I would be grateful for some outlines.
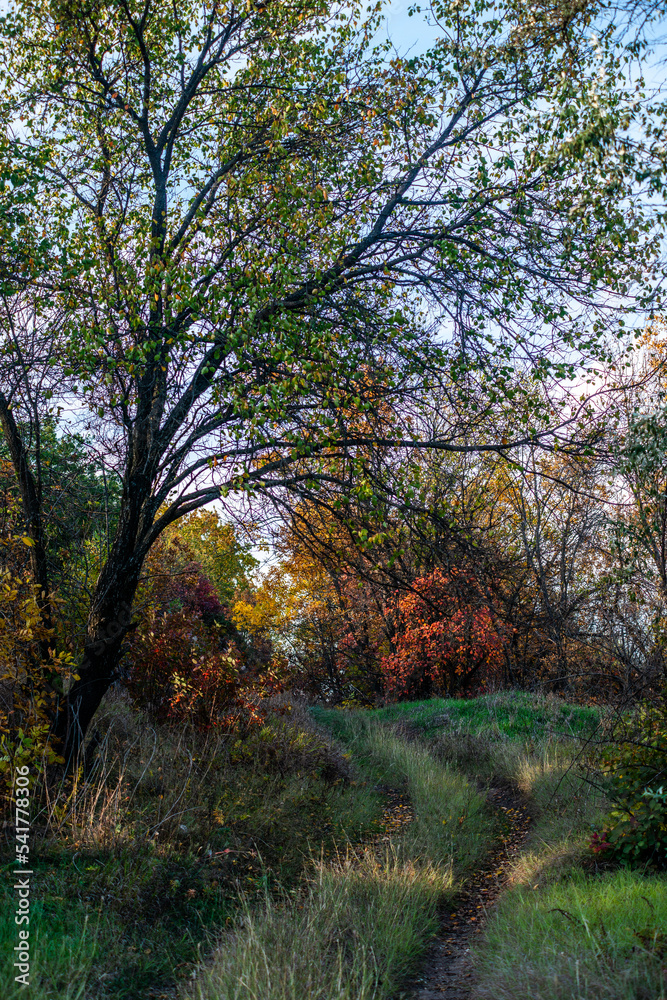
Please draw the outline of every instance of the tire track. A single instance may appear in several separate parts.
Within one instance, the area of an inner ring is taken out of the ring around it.
[[[507,884],[511,865],[524,843],[531,821],[526,801],[511,785],[500,785],[489,789],[487,799],[494,812],[502,817],[500,841],[487,857],[485,864],[467,878],[455,901],[455,908],[442,910],[440,930],[428,951],[419,972],[402,995],[410,1000],[471,1000],[474,977],[470,948],[475,936],[482,932],[487,914]]]

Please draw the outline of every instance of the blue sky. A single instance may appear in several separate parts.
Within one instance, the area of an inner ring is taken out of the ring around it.
[[[408,10],[415,4],[416,0],[389,0],[385,8],[389,36],[399,51],[404,55],[409,48],[416,52],[427,47],[436,35],[436,29],[428,26],[424,13],[409,17]],[[428,8],[428,3],[422,0],[421,7]]]

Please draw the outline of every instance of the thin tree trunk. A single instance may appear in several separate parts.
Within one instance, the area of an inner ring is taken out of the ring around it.
[[[43,625],[50,632],[53,626],[46,544],[43,524],[40,491],[30,466],[29,458],[11,408],[4,394],[0,390],[0,423],[10,454],[20,493],[27,535],[31,542],[30,549],[30,561],[32,578],[37,588],[36,597]],[[40,644],[40,655],[45,662],[49,659],[49,639],[44,639]]]

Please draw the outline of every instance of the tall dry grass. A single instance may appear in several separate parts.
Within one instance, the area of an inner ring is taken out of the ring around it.
[[[447,868],[401,859],[389,848],[381,859],[375,849],[367,848],[361,856],[351,853],[333,863],[316,865],[314,874],[297,900],[267,898],[261,910],[247,908],[235,933],[222,942],[211,963],[201,974],[194,995],[200,1000],[378,1000],[389,996],[423,950],[424,942],[436,928],[436,906],[443,893],[451,888],[451,872]]]
[[[441,762],[423,746],[408,742],[358,712],[336,720],[346,727],[346,743],[359,767],[383,780],[407,789],[415,814],[414,821],[392,837],[389,846],[368,845],[360,851],[350,849],[326,863],[320,861],[298,898],[266,898],[261,909],[246,908],[242,924],[220,942],[212,961],[203,968],[193,993],[197,1000],[351,1000],[385,1000],[393,996],[422,953],[437,925],[438,906],[455,895],[456,881],[489,846],[493,827],[484,810],[484,798],[469,781]]]

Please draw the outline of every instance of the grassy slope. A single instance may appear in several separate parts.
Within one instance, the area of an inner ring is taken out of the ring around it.
[[[667,954],[667,878],[663,874],[597,867],[587,848],[593,826],[599,828],[609,804],[575,769],[568,770],[573,747],[550,739],[516,760],[516,778],[535,805],[535,822],[531,837],[515,868],[512,888],[504,895],[487,928],[486,936],[476,956],[479,975],[478,997],[483,1000],[662,1000],[667,996],[665,965]]]
[[[586,847],[593,826],[599,826],[609,803],[571,763],[575,752],[582,748],[598,722],[597,710],[567,706],[553,699],[539,699],[526,694],[505,693],[471,701],[449,702],[440,701],[392,706],[379,714],[391,719],[406,717],[446,757],[473,774],[506,776],[516,782],[531,802],[534,824],[526,845],[514,866],[511,886],[492,915],[475,954],[478,977],[476,995],[481,1000],[661,1000],[667,997],[667,877],[654,873],[623,870],[597,870]]]
[[[412,726],[428,735],[441,734],[451,726],[469,733],[483,734],[487,737],[521,739],[534,737],[543,742],[546,734],[582,736],[588,734],[599,722],[599,712],[594,708],[569,705],[555,698],[541,698],[526,692],[503,692],[474,699],[450,699],[434,698],[427,701],[397,703],[373,712],[373,716],[381,721],[408,720]]]
[[[363,713],[317,713],[318,722],[330,725],[369,780],[406,788],[415,811],[415,819],[391,838],[318,865],[304,891],[295,900],[271,901],[258,913],[247,912],[244,929],[222,943],[211,965],[203,971],[195,990],[197,1000],[302,1000],[384,1000],[392,995],[423,952],[437,924],[437,907],[455,894],[457,880],[489,847],[493,827],[485,812],[484,799],[464,776],[448,767],[422,746],[408,744]]]
[[[382,1000],[394,995],[407,971],[415,965],[436,925],[437,910],[489,847],[494,832],[476,783],[500,776],[516,781],[533,803],[533,834],[513,870],[513,883],[495,911],[476,950],[480,1000],[497,1000],[656,1000],[665,996],[667,881],[660,876],[619,871],[594,872],[587,864],[586,840],[607,803],[568,766],[597,723],[597,711],[566,706],[557,700],[508,693],[472,700],[403,704],[372,712],[315,712],[318,722],[332,731],[347,754],[313,732],[298,712],[289,726],[278,720],[246,742],[193,741],[150,730],[122,704],[110,705],[104,728],[111,734],[102,756],[106,769],[51,841],[33,838],[33,945],[37,943],[30,992],[32,1000],[138,1000],[176,980],[196,1000],[301,1000]],[[385,800],[377,785],[406,791],[414,807],[414,821],[390,831],[380,823]],[[9,954],[15,941],[11,881],[0,883],[7,904],[0,909],[0,946]],[[24,995],[7,963],[0,970],[0,995],[11,1000]],[[192,986],[186,985],[200,953],[211,955],[213,938],[219,943]],[[400,720],[410,724],[401,736],[391,724]]]
[[[212,935],[229,926],[239,913],[239,896],[260,898],[269,886],[296,887],[311,849],[332,854],[338,842],[372,835],[378,830],[385,800],[363,782],[348,782],[349,765],[341,755],[310,733],[287,728],[280,720],[244,742],[190,740],[151,729],[122,702],[111,703],[101,725],[110,735],[101,757],[105,773],[97,777],[55,837],[32,836],[31,855],[33,870],[31,1000],[73,1000],[77,998],[143,1000],[150,988],[168,987],[175,977],[186,979]],[[9,956],[16,941],[12,881],[5,876],[0,883],[0,949]],[[0,996],[7,1000],[25,996],[25,988],[15,983],[10,962],[0,965]],[[32,816],[35,828],[43,824],[44,816]]]

